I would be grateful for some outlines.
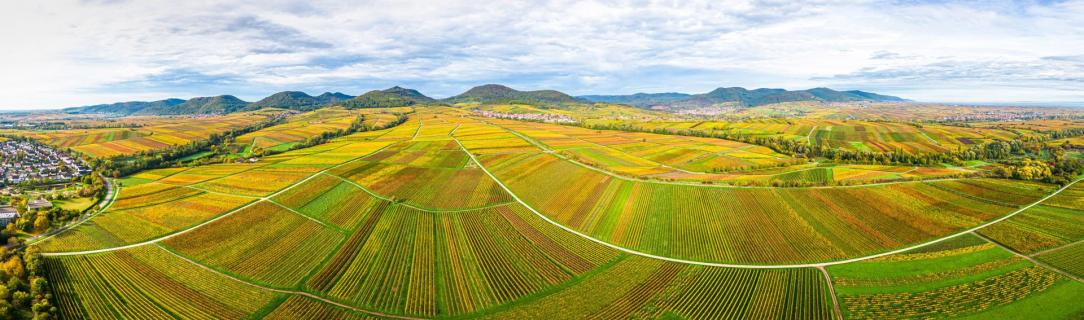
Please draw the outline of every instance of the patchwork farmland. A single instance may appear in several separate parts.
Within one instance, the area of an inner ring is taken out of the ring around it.
[[[813,117],[801,118],[773,119],[759,119],[743,121],[669,121],[627,122],[607,120],[596,121],[602,124],[625,124],[648,129],[687,130],[720,134],[727,133],[763,137],[778,137],[789,140],[806,141],[813,145],[858,151],[879,152],[901,151],[915,153],[931,153],[951,151],[963,146],[968,146],[995,139],[1010,139],[1016,136],[1017,132],[1001,128],[975,128],[930,124],[920,124],[893,122],[825,119]]]
[[[211,134],[221,134],[228,131],[251,126],[270,120],[281,113],[271,110],[256,111],[218,116],[166,117],[135,117],[125,118],[123,122],[137,127],[27,131],[12,131],[8,133],[30,137],[58,148],[70,148],[75,151],[97,158],[106,158],[122,156],[130,156],[140,152],[154,151],[207,139]]]
[[[419,107],[408,110],[407,121],[387,129],[352,133],[317,145],[261,157],[256,161],[146,170],[115,181],[122,184],[114,202],[61,232],[32,241],[41,250],[60,317],[76,319],[250,319],[491,318],[848,319],[956,317],[1022,317],[1040,309],[1054,319],[1084,316],[1082,272],[1084,183],[1056,184],[975,176],[975,168],[877,164],[845,164],[794,157],[760,145],[721,139],[620,131],[482,117],[459,108]],[[238,137],[237,143],[272,148],[353,123],[361,112],[342,109],[320,109]],[[891,148],[948,149],[950,137],[991,136],[988,131],[929,127],[907,129],[939,143],[893,140],[884,134],[863,136]],[[772,186],[770,181],[820,181],[796,186]],[[889,124],[869,123],[870,131],[892,131]],[[372,109],[365,115],[391,115],[391,110]],[[391,123],[396,118],[377,116],[364,119]]]

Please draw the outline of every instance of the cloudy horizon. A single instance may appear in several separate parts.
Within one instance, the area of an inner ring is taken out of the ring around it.
[[[949,4],[925,1],[821,1],[804,3],[763,1],[681,3],[610,1],[540,1],[487,5],[458,1],[431,3],[424,1],[231,1],[227,3],[105,0],[73,1],[11,1],[0,4],[0,32],[7,43],[1,52],[0,109],[54,108],[138,100],[154,100],[232,94],[250,102],[280,91],[341,92],[353,95],[397,85],[413,88],[433,97],[447,97],[485,83],[499,83],[523,90],[554,89],[575,95],[650,92],[704,93],[718,87],[809,89],[815,87],[868,91],[921,101],[971,103],[1084,103],[1084,1],[975,1]]]

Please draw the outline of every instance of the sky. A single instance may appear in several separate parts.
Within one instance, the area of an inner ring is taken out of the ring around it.
[[[523,90],[554,89],[575,95],[650,92],[704,93],[718,87],[805,89],[815,87],[863,90],[929,102],[1084,102],[1084,1],[1009,2],[1005,1],[584,1],[276,1],[196,1],[53,0],[47,1],[1,1],[0,15],[0,109],[53,108],[115,102],[232,94],[250,102],[285,89],[315,94],[331,90],[354,95],[398,85],[413,88],[436,98],[452,96],[480,84],[499,83]]]

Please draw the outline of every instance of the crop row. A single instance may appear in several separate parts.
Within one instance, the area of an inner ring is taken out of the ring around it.
[[[664,165],[694,171],[706,171],[765,166],[774,165],[788,161],[789,157],[762,146],[757,146],[729,140],[606,130],[595,130],[563,125],[529,123],[506,120],[494,121],[501,126],[520,133],[558,150],[567,150],[588,161],[606,167],[660,167]]]
[[[851,318],[867,319],[878,318],[921,318],[972,315],[994,312],[1007,305],[1022,306],[1024,310],[1055,302],[1064,297],[1064,290],[1079,291],[1080,286],[1051,271],[1044,269],[974,236],[966,235],[943,242],[935,249],[924,249],[901,254],[907,258],[887,258],[829,267],[844,315]]]
[[[366,319],[380,319],[377,318],[352,312],[340,307],[305,297],[295,296],[287,299],[283,302],[263,319],[280,320],[321,319],[363,320]]]
[[[567,288],[541,298],[521,303],[514,308],[494,314],[492,318],[560,318],[565,315],[574,314],[590,319],[661,318],[706,319],[831,319],[833,314],[824,277],[815,269],[758,270],[692,266],[633,256],[624,256],[621,260]]]
[[[529,204],[558,222],[606,241],[650,253],[673,257],[716,262],[768,263],[822,261],[867,254],[922,241],[955,232],[1012,211],[1016,207],[983,200],[988,196],[997,199],[1010,196],[1024,201],[1037,199],[1039,193],[998,193],[987,186],[980,195],[967,194],[968,187],[1013,184],[979,181],[968,184],[946,181],[849,188],[781,189],[748,189],[707,187],[644,182],[619,179],[593,171],[542,153],[483,155],[480,160],[516,194]]]
[[[375,193],[404,200],[417,205],[431,208],[446,209],[469,208],[510,201],[511,199],[501,188],[480,169],[462,169],[428,168],[364,161],[358,161],[331,171],[331,173],[353,181],[370,189]]]
[[[1054,267],[1069,273],[1079,278],[1084,278],[1084,242],[1079,242],[1047,252],[1037,256],[1039,260]]]
[[[310,289],[326,293],[332,297],[385,312],[423,316],[463,314],[506,303],[570,279],[589,270],[613,257],[614,253],[598,254],[584,249],[603,250],[601,246],[578,239],[580,248],[574,249],[564,247],[570,238],[554,237],[554,230],[541,230],[534,227],[556,228],[550,225],[527,222],[536,218],[524,209],[510,205],[481,210],[443,214],[428,213],[401,206],[392,206],[367,218],[340,250],[307,284]]]
[[[88,256],[50,258],[46,259],[46,268],[54,291],[57,296],[61,317],[71,319],[172,319],[176,317],[199,319],[241,319],[255,312],[273,298],[273,294],[220,276],[194,266],[156,247],[141,247],[124,251]]]
[[[421,141],[410,143],[399,144],[393,147],[388,148],[365,158],[365,160],[370,161],[394,164],[399,164],[420,167],[453,168],[461,168],[467,163],[468,159],[467,155],[463,153],[455,142],[451,140],[441,140],[437,141]]]
[[[1064,190],[1060,193],[1048,199],[1041,204],[1030,208],[1002,222],[980,229],[979,233],[1019,252],[1029,254],[1071,243],[1084,238],[1084,201],[1079,200],[1084,196],[1084,184],[1078,183]]]
[[[343,229],[352,229],[363,219],[369,215],[369,211],[380,205],[383,201],[370,195],[350,183],[329,175],[320,175],[300,185],[277,196],[275,200],[301,213],[322,221],[333,224]]]
[[[165,244],[171,248],[202,263],[222,268],[259,282],[282,287],[293,287],[316,268],[343,238],[342,234],[268,202],[261,202],[188,233],[166,240]]]
[[[265,196],[273,192],[284,188],[311,175],[311,173],[303,172],[292,172],[284,170],[261,170],[257,169],[234,174],[226,177],[202,183],[198,187],[219,192],[249,196]]]

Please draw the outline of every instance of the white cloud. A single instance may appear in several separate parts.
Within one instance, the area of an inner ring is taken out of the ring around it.
[[[195,1],[52,1],[45,3],[6,1],[0,4],[0,33],[6,44],[1,52],[0,107],[13,108],[66,106],[117,101],[230,93],[252,100],[279,90],[340,91],[355,94],[393,84],[411,85],[432,96],[448,96],[480,83],[499,82],[527,89],[554,88],[575,94],[650,91],[704,92],[719,86],[806,88],[816,86],[871,90],[922,100],[978,101],[1053,100],[1084,100],[1084,65],[1077,59],[1084,50],[1084,2],[1074,1],[1052,3],[980,2],[957,4],[880,2],[704,1],[680,2],[630,1],[559,1],[488,4],[472,1],[237,1],[226,3]]]

